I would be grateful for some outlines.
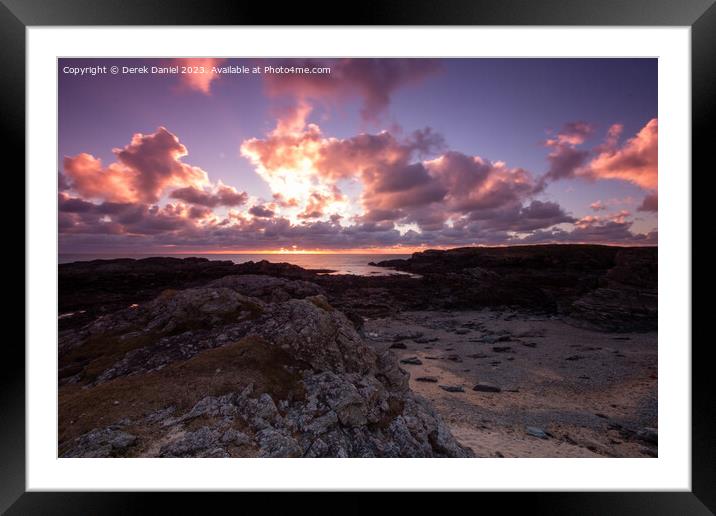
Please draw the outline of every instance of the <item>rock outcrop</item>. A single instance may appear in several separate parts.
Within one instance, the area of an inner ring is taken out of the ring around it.
[[[478,247],[416,253],[409,259],[388,260],[373,264],[415,274],[375,277],[321,274],[324,270],[306,270],[288,263],[211,261],[199,258],[162,258],[103,260],[62,264],[59,268],[60,308],[59,330],[77,329],[106,314],[111,314],[135,304],[143,305],[165,291],[212,285],[219,287],[229,282],[245,295],[269,302],[322,294],[360,329],[363,317],[374,318],[391,316],[403,310],[454,310],[507,307],[560,316],[574,323],[610,331],[640,331],[656,329],[657,247],[627,248],[593,245],[538,245],[491,248]]]
[[[374,264],[421,275],[425,295],[415,295],[416,302],[433,306],[415,306],[420,309],[429,308],[460,309],[482,307],[510,306],[559,315],[576,324],[608,331],[647,331],[657,329],[657,247],[629,248],[593,245],[538,245],[494,248],[470,247],[444,251],[430,250],[413,254],[411,258],[403,260],[388,260]]]
[[[327,300],[320,285],[303,280],[294,281],[266,276],[246,275],[225,277],[198,288],[164,292],[150,302],[106,315],[83,328],[64,332],[60,345],[60,455],[67,457],[148,456],[193,457],[466,457],[472,453],[459,445],[429,403],[408,390],[408,376],[391,352],[378,353],[365,343],[353,323]]]
[[[58,277],[59,289],[62,293],[59,299],[59,311],[66,316],[59,320],[60,329],[78,328],[100,316],[125,308],[133,304],[149,301],[166,289],[182,289],[206,285],[209,281],[232,275],[269,275],[288,279],[312,280],[321,270],[310,271],[289,263],[273,263],[265,261],[236,264],[227,260],[211,260],[193,257],[183,259],[171,257],[151,257],[153,258],[97,260],[60,264]]]

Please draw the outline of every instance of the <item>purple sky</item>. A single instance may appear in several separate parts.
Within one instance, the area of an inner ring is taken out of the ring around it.
[[[59,59],[59,92],[60,252],[155,252],[347,249],[389,250],[481,244],[512,244],[534,242],[595,242],[634,245],[657,243],[657,59],[470,59],[222,60],[208,59]],[[189,66],[199,73],[127,74],[121,68],[144,66]],[[265,73],[264,66],[328,67],[331,73]],[[250,73],[213,73],[212,67],[247,66]],[[106,73],[78,75],[69,71],[106,65]],[[118,75],[108,73],[111,66],[121,67]]]

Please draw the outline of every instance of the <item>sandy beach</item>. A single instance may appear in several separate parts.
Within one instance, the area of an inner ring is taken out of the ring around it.
[[[391,348],[410,375],[410,389],[431,401],[460,443],[473,449],[478,457],[647,457],[656,455],[656,446],[637,437],[638,432],[657,425],[657,333],[607,333],[577,328],[556,318],[535,316],[512,311],[481,310],[461,312],[406,312],[397,317],[370,320],[365,323],[367,339],[377,350]],[[477,384],[496,387],[500,392],[473,391]],[[528,426],[545,431],[545,437],[529,435]],[[465,392],[450,392],[446,389],[462,388]]]

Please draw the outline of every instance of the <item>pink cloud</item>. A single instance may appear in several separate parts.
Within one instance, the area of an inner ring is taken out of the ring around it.
[[[117,160],[104,168],[100,160],[87,153],[82,153],[72,157],[65,157],[63,161],[66,176],[71,182],[72,188],[84,198],[101,199],[112,202],[137,202],[152,203],[157,201],[165,189],[186,187],[201,188],[209,185],[208,175],[202,169],[183,163],[180,159],[187,155],[187,149],[176,136],[163,127],[159,127],[156,132],[148,135],[136,133],[125,147],[112,149]]]
[[[593,179],[616,179],[630,182],[646,190],[656,190],[658,185],[658,122],[656,118],[649,121],[635,136],[627,140],[622,146],[618,145],[613,137],[608,136],[606,144],[599,149],[599,154],[578,174]]]
[[[217,58],[183,58],[175,60],[173,64],[178,65],[180,68],[185,67],[186,73],[182,73],[180,77],[182,86],[190,90],[198,91],[206,95],[211,94],[211,86],[213,82],[219,78],[219,75],[213,72],[213,68],[221,65],[226,60]]]
[[[647,191],[647,196],[639,209],[641,211],[656,211],[658,202],[658,120],[655,118],[648,121],[637,134],[620,144],[619,140],[623,132],[623,125],[614,123],[608,130],[604,142],[590,151],[579,148],[592,131],[591,126],[582,122],[569,124],[553,138],[547,140],[544,144],[552,149],[547,158],[550,164],[549,170],[541,179],[538,189],[543,189],[549,182],[561,179],[579,177],[591,180],[618,180],[631,183]],[[596,212],[607,208],[605,203],[598,201],[590,206]]]

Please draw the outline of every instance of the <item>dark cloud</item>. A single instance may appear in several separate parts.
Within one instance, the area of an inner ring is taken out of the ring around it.
[[[235,188],[221,184],[213,192],[209,192],[190,186],[175,190],[170,193],[170,198],[182,200],[191,204],[212,208],[220,206],[233,207],[239,206],[245,204],[248,199],[248,194],[244,192],[238,192]]]
[[[256,217],[263,218],[272,218],[276,212],[264,206],[260,205],[256,205],[249,208],[249,213]]]
[[[655,194],[650,194],[645,197],[642,202],[640,206],[638,207],[638,211],[657,212],[658,210],[658,194],[654,193]]]
[[[363,105],[360,112],[365,120],[374,120],[388,107],[392,93],[402,86],[419,81],[441,69],[439,60],[423,59],[395,59],[349,58],[338,60],[323,60],[311,59],[300,62],[292,60],[289,66],[304,67],[330,67],[331,72],[326,74],[265,74],[264,79],[268,93],[273,96],[286,95],[299,99],[328,100],[344,100],[353,96],[361,97]],[[280,66],[282,62],[271,62],[271,66]]]

